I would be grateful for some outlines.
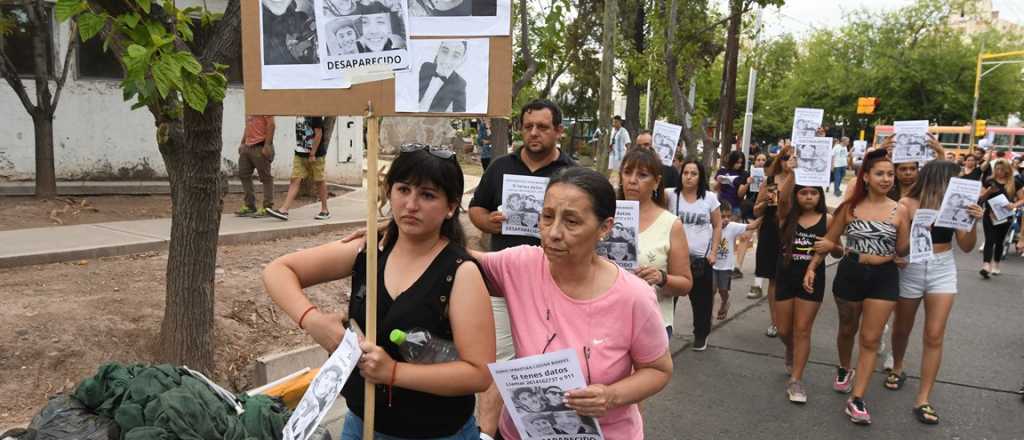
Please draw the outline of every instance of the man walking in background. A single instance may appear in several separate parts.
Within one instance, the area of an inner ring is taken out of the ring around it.
[[[613,128],[610,139],[609,152],[609,170],[618,170],[621,160],[624,156],[631,142],[629,132],[622,126],[623,119],[620,115],[615,115],[612,122]]]
[[[244,217],[250,216],[261,217],[266,215],[266,209],[273,207],[274,191],[274,183],[271,171],[271,166],[274,156],[273,138],[275,130],[274,116],[254,115],[248,115],[246,119],[245,127],[239,149],[239,175],[244,191],[244,204],[235,214]],[[259,173],[259,179],[263,186],[263,206],[257,209],[253,179],[254,170]]]
[[[837,197],[842,195],[841,186],[845,173],[849,158],[849,151],[848,149],[849,139],[844,137],[843,139],[835,143],[832,152],[833,179],[834,193]]]
[[[330,218],[327,202],[327,191],[325,177],[325,168],[327,148],[323,141],[323,117],[296,117],[296,140],[297,144],[293,159],[293,169],[286,200],[280,209],[268,208],[266,214],[282,220],[289,220],[289,208],[298,194],[303,179],[312,179],[317,186],[322,210],[313,218],[317,220],[325,220]]]

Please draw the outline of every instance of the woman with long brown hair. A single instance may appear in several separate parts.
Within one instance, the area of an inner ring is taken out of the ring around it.
[[[681,220],[665,208],[667,202],[662,174],[663,169],[661,159],[650,149],[636,148],[631,150],[623,157],[619,171],[620,183],[617,194],[619,200],[634,200],[639,202],[640,213],[639,224],[638,251],[639,268],[633,272],[655,289],[663,321],[669,338],[673,335],[675,302],[678,297],[688,294],[693,285],[689,262],[689,249]]]
[[[984,279],[989,279],[989,275],[1001,275],[999,265],[1004,253],[1004,240],[1010,227],[1010,219],[997,220],[989,202],[989,201],[1003,194],[1010,202],[1010,209],[1016,209],[1022,205],[1020,200],[1024,200],[1024,188],[1017,188],[1009,161],[1001,158],[993,161],[992,177],[985,181],[982,196],[980,203],[984,208],[983,226],[985,234],[985,239],[983,251],[983,265],[979,272]]]

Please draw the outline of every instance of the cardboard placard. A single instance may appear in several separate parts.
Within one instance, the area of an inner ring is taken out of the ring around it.
[[[432,116],[453,117],[453,114],[425,113],[399,113],[395,111],[395,80],[391,79],[355,85],[347,89],[262,90],[261,68],[260,1],[242,1],[241,8],[243,64],[246,114],[287,115],[297,115],[361,116],[365,114],[369,102],[373,103],[374,114],[378,116]],[[513,83],[512,42],[511,36],[499,37],[490,37],[489,62],[489,81],[488,108],[486,114],[460,114],[456,117],[486,116],[505,117],[512,112],[511,88]]]

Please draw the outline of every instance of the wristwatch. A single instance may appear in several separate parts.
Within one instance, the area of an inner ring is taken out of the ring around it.
[[[664,270],[659,269],[659,273],[661,274],[661,281],[656,285],[659,287],[664,287],[667,283],[668,279],[667,276],[668,276],[666,271]]]

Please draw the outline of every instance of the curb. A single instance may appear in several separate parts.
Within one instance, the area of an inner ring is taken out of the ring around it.
[[[166,239],[151,239],[138,243],[104,246],[82,249],[74,249],[56,252],[29,254],[0,257],[0,269],[65,262],[70,261],[135,254],[147,252],[167,250],[170,241]],[[221,234],[218,239],[218,246],[244,244],[315,234],[339,230],[365,223],[364,219],[313,225],[305,225],[289,228],[285,228],[257,231]]]

